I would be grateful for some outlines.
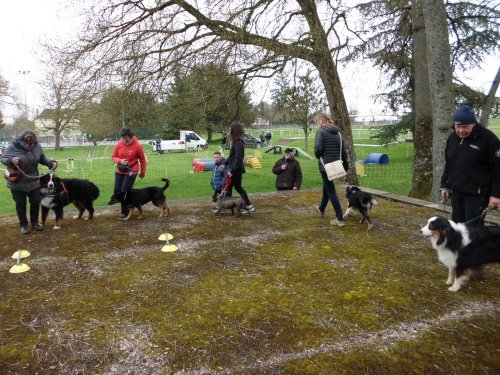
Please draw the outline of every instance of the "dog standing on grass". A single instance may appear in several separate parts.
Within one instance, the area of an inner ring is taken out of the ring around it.
[[[446,283],[449,287],[448,290],[454,292],[458,291],[472,276],[474,268],[480,266],[490,263],[500,263],[500,227],[476,227],[461,223],[456,223],[443,217],[438,216],[429,218],[427,225],[420,229],[420,233],[431,242],[432,246],[436,251],[438,256],[438,260],[448,268],[448,277]]]
[[[366,220],[368,224],[368,229],[372,229],[373,227],[370,216],[372,206],[377,205],[376,201],[370,193],[362,191],[359,187],[355,186],[346,186],[346,197],[348,200],[348,208],[343,216],[345,220],[349,216],[352,211],[357,211],[363,216],[359,223],[362,223]]]
[[[233,216],[234,216],[234,211],[236,208],[236,217],[241,216],[241,212],[246,206],[245,201],[240,197],[228,197],[222,194],[221,193],[218,197],[216,204],[216,209],[214,212],[217,216],[222,210],[226,210],[230,209]]]
[[[139,218],[142,218],[143,212],[142,205],[152,202],[156,206],[160,208],[160,217],[165,216],[169,216],[170,212],[169,208],[166,203],[165,190],[169,187],[170,183],[169,179],[164,178],[160,179],[165,182],[164,187],[147,187],[139,189],[131,189],[130,191],[123,193],[113,194],[108,204],[111,205],[117,203],[124,203],[130,208],[129,213],[123,220],[125,221],[131,219],[133,208],[137,208],[139,212]]]

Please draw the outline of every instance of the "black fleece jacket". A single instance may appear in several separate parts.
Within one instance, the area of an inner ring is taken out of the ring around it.
[[[454,131],[448,138],[445,150],[445,166],[441,180],[441,188],[450,188],[459,192],[467,194],[500,197],[500,142],[497,136],[488,129],[476,123],[470,136],[464,139],[460,138]]]

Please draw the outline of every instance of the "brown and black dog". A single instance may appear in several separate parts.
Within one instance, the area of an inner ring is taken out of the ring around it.
[[[156,206],[160,208],[160,217],[165,216],[169,216],[170,210],[166,203],[165,190],[169,187],[170,183],[169,179],[164,178],[160,179],[166,183],[163,187],[147,187],[139,189],[131,189],[130,191],[123,193],[113,194],[108,204],[110,205],[118,203],[125,203],[130,209],[128,215],[122,220],[129,220],[132,215],[133,208],[137,208],[139,212],[139,218],[142,218],[143,213],[142,206],[150,202],[151,202]]]

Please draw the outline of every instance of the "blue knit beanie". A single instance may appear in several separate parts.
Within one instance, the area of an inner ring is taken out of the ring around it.
[[[463,125],[476,124],[477,122],[474,111],[471,107],[467,106],[463,106],[459,108],[458,108],[455,113],[453,119],[454,126],[455,125]]]

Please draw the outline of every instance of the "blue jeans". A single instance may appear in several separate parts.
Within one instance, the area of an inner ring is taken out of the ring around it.
[[[336,218],[341,221],[343,221],[343,213],[341,205],[336,192],[335,186],[333,181],[329,181],[327,177],[326,172],[319,170],[323,181],[323,193],[321,201],[319,207],[320,212],[324,212],[329,201],[331,202],[333,207],[335,211]]]

